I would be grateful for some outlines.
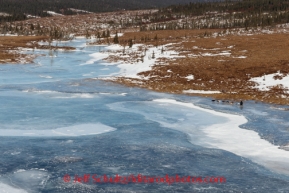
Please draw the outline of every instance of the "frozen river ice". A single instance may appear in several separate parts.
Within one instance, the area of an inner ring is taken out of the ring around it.
[[[43,55],[36,58],[34,64],[22,65],[0,65],[0,192],[44,192],[78,192],[246,192],[289,192],[289,152],[278,148],[278,146],[289,144],[289,113],[265,104],[246,101],[243,109],[237,105],[213,104],[209,98],[204,98],[158,93],[142,89],[128,87],[90,78],[110,76],[119,72],[117,65],[113,65],[91,58],[91,54],[101,51],[105,46],[85,46],[85,39],[78,39],[63,44],[76,46],[76,51],[54,51],[42,50],[28,51]],[[113,176],[117,174],[124,176],[132,174],[140,174],[150,176],[178,175],[183,176],[224,176],[228,182],[220,184],[199,184],[177,183],[171,185],[154,183],[150,184],[115,184],[73,183],[73,179],[69,182],[64,182],[63,178],[67,173],[71,176],[89,174],[95,174]]]

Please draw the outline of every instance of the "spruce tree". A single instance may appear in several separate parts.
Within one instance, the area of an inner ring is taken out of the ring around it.
[[[131,48],[133,44],[133,40],[131,38],[129,41],[129,47]]]
[[[119,42],[118,37],[118,33],[116,33],[116,34],[113,41],[115,43],[113,44],[118,44]]]

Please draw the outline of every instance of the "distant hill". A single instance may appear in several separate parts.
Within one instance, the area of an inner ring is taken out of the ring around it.
[[[193,0],[0,0],[0,21],[2,19],[18,20],[25,19],[27,15],[37,16],[42,17],[50,15],[43,11],[51,11],[65,15],[69,15],[79,13],[86,13],[84,12],[77,12],[73,9],[77,9],[92,12],[104,12],[120,10],[137,9],[144,9],[153,8],[166,7],[173,4],[183,4],[195,1]],[[9,17],[1,15],[1,12],[10,14],[11,16]],[[72,10],[69,8],[73,8]]]

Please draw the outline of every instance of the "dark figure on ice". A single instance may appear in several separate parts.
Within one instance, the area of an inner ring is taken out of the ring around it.
[[[240,106],[243,106],[243,101],[241,101],[240,104]]]

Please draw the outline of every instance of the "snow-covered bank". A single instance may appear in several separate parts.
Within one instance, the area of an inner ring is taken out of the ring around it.
[[[152,68],[156,63],[156,62],[162,58],[170,59],[179,58],[185,56],[180,56],[178,52],[168,50],[168,46],[171,46],[172,44],[165,45],[156,47],[152,46],[148,46],[141,44],[134,44],[130,49],[128,46],[124,47],[117,44],[112,44],[114,45],[107,46],[106,49],[108,51],[98,52],[90,55],[92,58],[82,65],[92,64],[97,61],[105,59],[109,57],[116,57],[118,61],[111,63],[116,65],[120,68],[120,72],[115,76],[119,76],[129,78],[144,79],[144,77],[138,75],[138,73],[146,71],[152,70]]]
[[[241,129],[239,126],[246,123],[247,121],[245,117],[238,115],[228,114],[214,111],[214,110],[205,109],[196,106],[190,103],[184,103],[169,99],[158,99],[154,102],[173,104],[187,107],[210,113],[211,114],[227,118],[227,123],[217,124],[201,129],[205,134],[205,136],[200,135],[193,130],[185,129],[181,129],[179,130],[185,132],[192,138],[191,143],[202,146],[210,148],[216,148],[225,150],[233,153],[250,159],[255,162],[268,168],[273,171],[284,174],[289,175],[289,152],[278,148],[278,146],[275,146],[260,137],[256,132],[251,130]],[[197,134],[200,139],[199,141],[193,140]]]
[[[90,54],[90,56],[93,58],[89,60],[85,63],[81,64],[79,65],[85,65],[92,64],[97,61],[102,60],[108,57],[109,55],[106,53],[97,52],[97,53]]]
[[[166,48],[172,44],[168,44],[161,47],[151,47],[153,46],[148,47],[146,53],[143,58],[143,61],[139,60],[138,62],[134,63],[123,63],[117,66],[121,68],[120,75],[121,76],[129,78],[144,79],[144,77],[138,75],[138,73],[147,71],[152,70],[152,68],[160,58],[172,59],[175,58],[181,57],[183,56],[179,56],[177,52],[173,51],[163,51],[168,49]],[[143,45],[139,45],[137,46],[141,46]]]

